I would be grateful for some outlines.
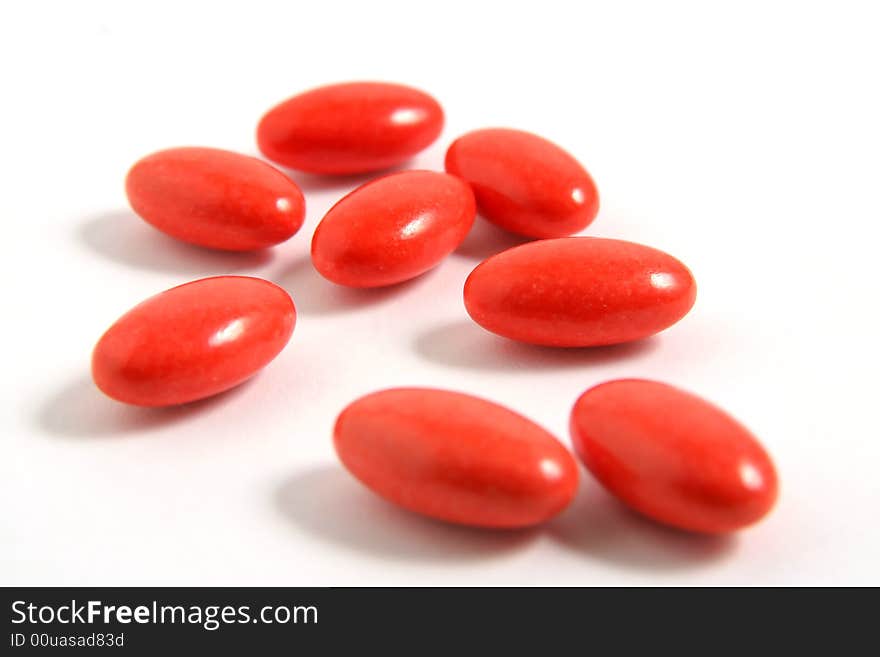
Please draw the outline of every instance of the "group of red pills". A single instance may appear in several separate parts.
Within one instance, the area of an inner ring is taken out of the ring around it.
[[[534,241],[498,253],[477,266],[464,284],[464,301],[468,314],[483,328],[512,340],[554,347],[586,347],[616,344],[648,337],[674,324],[690,310],[697,292],[691,272],[674,257],[650,247],[618,240],[569,236],[584,229],[598,213],[598,195],[592,177],[570,154],[543,138],[518,130],[486,129],[465,134],[450,145],[445,160],[446,172],[405,171],[380,177],[355,189],[330,208],[313,235],[311,253],[315,270],[335,284],[353,287],[391,286],[431,270],[462,243],[479,212],[487,220]],[[478,527],[515,528],[539,524],[565,510],[576,494],[580,474],[573,456],[556,438],[525,417],[485,399],[426,387],[379,391],[352,402],[337,418],[333,439],[340,460],[362,483],[393,503],[436,519]],[[722,410],[696,396],[663,383],[628,378],[591,387],[576,401],[569,421],[575,452],[599,482],[628,506],[661,523],[700,533],[726,533],[754,523],[770,511],[777,497],[777,478],[771,459],[750,432]],[[230,389],[255,374],[283,350],[294,330],[297,312],[288,292],[267,280],[242,276],[219,276],[186,283],[146,300],[121,317],[99,340],[92,358],[93,380],[105,394],[124,403],[155,407],[186,403]],[[137,162],[127,175],[126,190],[132,207],[144,220],[171,236],[203,247],[233,251],[259,250],[283,242],[299,231],[305,217],[305,200],[298,186],[284,173],[257,158],[211,148],[176,148],[155,153]],[[363,82],[326,86],[296,96],[271,109],[258,124],[257,142],[265,157],[285,167],[320,175],[362,174],[396,167],[435,141],[443,128],[444,112],[432,96],[402,85]]]

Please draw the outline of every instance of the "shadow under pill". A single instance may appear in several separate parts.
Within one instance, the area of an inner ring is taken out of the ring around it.
[[[137,407],[112,400],[101,393],[90,378],[82,377],[68,384],[47,399],[37,410],[36,421],[45,431],[57,437],[76,439],[102,438],[141,433],[180,421],[186,418],[224,403],[248,385],[247,381],[230,390],[208,398],[176,406],[156,408]]]
[[[275,499],[277,508],[289,522],[298,529],[352,550],[394,560],[429,561],[460,561],[464,559],[487,559],[504,555],[528,545],[537,535],[536,530],[489,530],[451,525],[425,518],[392,505],[365,488],[340,466],[328,466],[314,468],[292,475],[277,488]]]
[[[658,571],[695,568],[715,563],[733,555],[737,546],[736,536],[711,536],[686,532],[655,523],[627,508],[594,482],[586,481],[569,509],[546,526],[548,534],[554,540],[591,561],[599,561],[624,568],[634,568],[651,571]]]
[[[508,249],[533,241],[535,241],[530,238],[512,233],[501,228],[478,216],[475,221],[473,226],[465,239],[454,252],[455,255],[470,259],[481,261]]]
[[[131,211],[120,210],[96,215],[85,219],[78,229],[77,235],[80,241],[93,251],[105,258],[123,265],[147,270],[160,271],[187,277],[198,277],[236,273],[252,268],[260,267],[271,261],[273,252],[269,249],[252,252],[229,252],[204,248],[182,242],[164,234],[147,224]]]
[[[526,344],[491,334],[470,320],[463,319],[437,326],[417,336],[414,344],[415,352],[428,361],[450,367],[482,370],[509,371],[599,366],[604,364],[647,355],[657,347],[656,337],[623,344],[598,347],[568,348],[548,347]]]
[[[298,312],[317,315],[339,313],[379,304],[421,284],[432,272],[427,272],[414,279],[393,285],[376,288],[351,288],[335,284],[325,279],[315,270],[310,257],[305,256],[291,262],[275,274],[271,279],[286,290],[293,299]]]
[[[366,183],[381,177],[411,169],[406,162],[380,171],[357,174],[349,174],[335,175],[306,173],[282,167],[277,167],[298,185],[304,194],[331,191],[345,194]]]

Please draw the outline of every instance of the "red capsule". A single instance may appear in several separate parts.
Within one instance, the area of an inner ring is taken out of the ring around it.
[[[279,104],[262,117],[257,130],[258,147],[267,158],[284,166],[303,171],[322,174],[354,174],[383,170],[402,163],[434,142],[441,132],[444,120],[442,108],[434,98],[419,90],[397,84],[370,82],[352,82],[321,87],[295,96]]]
[[[166,234],[186,242],[206,247],[234,251],[258,250],[283,242],[296,233],[304,222],[305,202],[299,187],[282,173],[264,162],[241,154],[210,148],[185,147],[160,151],[138,161],[127,174],[126,191],[131,207],[146,221]]]
[[[258,278],[231,276],[221,276],[197,280],[168,290],[150,298],[132,309],[111,326],[98,342],[92,355],[92,375],[97,386],[110,397],[123,402],[140,406],[163,406],[180,404],[211,396],[240,384],[266,365],[283,349],[293,332],[296,314],[293,302],[284,290],[272,283]]]
[[[463,241],[475,219],[475,207],[473,194],[467,185],[455,177],[431,171],[407,171],[377,179],[358,188],[343,198],[330,209],[317,228],[313,238],[311,252],[314,266],[328,280],[351,287],[374,287],[395,284],[415,277],[434,267]]]
[[[749,431],[719,408],[696,396],[666,384],[644,380],[618,380],[596,386],[583,394],[573,408],[570,427],[575,449],[586,466],[605,487],[627,505],[656,521],[686,530],[714,534],[734,531],[758,521],[770,511],[777,497],[777,476],[770,457]]]
[[[468,313],[481,326],[494,333],[519,341],[541,345],[571,347],[607,345],[645,338],[674,324],[688,312],[695,300],[696,286],[690,271],[678,260],[659,250],[626,241],[598,238],[576,237],[533,242],[518,246],[491,257],[476,267],[465,282],[464,299]]]
[[[481,215],[501,227],[524,236],[539,238],[564,237],[581,231],[591,223],[598,212],[599,202],[597,189],[591,177],[575,158],[553,143],[531,133],[508,129],[484,129],[468,133],[454,141],[447,151],[445,162],[446,171],[462,178],[472,185]]]
[[[548,432],[524,417],[492,402],[460,393],[433,389],[401,388],[372,393],[350,404],[337,419],[334,436],[336,450],[345,467],[369,488],[391,502],[415,512],[449,522],[489,528],[513,528],[531,526],[555,516],[572,501],[578,486],[578,468],[571,454]]]

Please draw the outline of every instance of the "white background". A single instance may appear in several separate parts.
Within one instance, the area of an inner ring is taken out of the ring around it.
[[[0,17],[0,140],[3,300],[0,583],[25,585],[698,584],[880,584],[880,438],[877,415],[880,130],[878,19],[867,2],[534,3],[120,3],[4,3]],[[313,85],[354,79],[378,79],[414,84],[437,96],[448,114],[445,132],[412,166],[439,169],[447,143],[465,130],[498,125],[532,130],[562,144],[590,169],[600,189],[602,210],[586,234],[630,239],[665,249],[691,266],[700,287],[695,308],[683,322],[643,344],[615,349],[557,351],[517,345],[485,333],[469,321],[460,298],[463,280],[480,259],[516,241],[480,225],[460,250],[429,275],[395,289],[360,294],[335,287],[314,273],[307,255],[311,232],[331,203],[364,179],[331,181],[294,175],[307,195],[308,217],[301,232],[267,256],[219,254],[180,245],[146,226],[128,210],[122,180],[133,161],[161,147],[210,145],[255,154],[255,122],[273,104]],[[698,538],[662,529],[623,511],[586,477],[573,508],[539,531],[490,534],[438,524],[392,508],[355,483],[334,458],[330,433],[337,412],[360,394],[394,385],[433,385],[471,392],[511,406],[549,428],[567,443],[567,415],[576,396],[595,383],[625,375],[656,378],[686,387],[724,406],[753,429],[776,459],[782,486],[780,504],[764,523],[729,540]],[[101,397],[89,380],[89,353],[100,334],[129,307],[164,288],[204,276],[232,272],[266,277],[288,289],[300,310],[295,335],[283,354],[249,384],[211,401],[162,412],[130,408]]]

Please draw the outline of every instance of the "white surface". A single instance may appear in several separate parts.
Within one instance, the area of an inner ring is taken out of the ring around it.
[[[607,3],[600,9],[545,1],[538,3],[365,3],[189,4],[6,3],[0,11],[2,219],[4,223],[2,420],[0,562],[3,584],[286,585],[431,584],[879,584],[880,433],[877,428],[878,307],[878,20],[869,3]],[[632,239],[662,248],[686,261],[699,281],[698,303],[686,320],[644,345],[597,351],[542,351],[496,339],[470,323],[461,303],[461,284],[480,258],[510,241],[480,226],[464,248],[432,273],[399,289],[360,295],[333,287],[313,273],[307,256],[311,232],[327,208],[358,181],[301,180],[309,204],[306,227],[268,259],[209,253],[179,245],[147,227],[128,210],[121,183],[128,167],[141,156],[169,145],[208,145],[255,153],[254,128],[264,109],[318,83],[378,78],[421,86],[443,102],[449,120],[442,138],[413,165],[441,169],[444,149],[455,136],[470,129],[501,124],[531,130],[559,142],[583,161],[599,185],[603,207],[587,234]],[[586,478],[573,509],[541,531],[522,534],[482,533],[435,524],[392,508],[359,487],[336,462],[329,435],[342,406],[367,391],[396,385],[427,384],[472,392],[508,405],[536,419],[567,442],[567,415],[576,395],[595,383],[622,376],[652,377],[681,385],[722,404],[761,436],[778,463],[782,500],[768,521],[730,541],[707,540],[665,531],[623,512]],[[156,412],[128,408],[103,398],[91,385],[87,365],[94,341],[123,311],[152,294],[192,278],[231,272],[262,276],[286,286],[300,310],[291,345],[261,375],[235,392],[189,408]]]

